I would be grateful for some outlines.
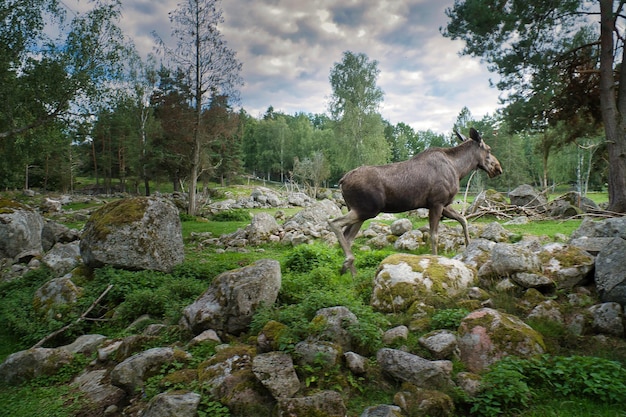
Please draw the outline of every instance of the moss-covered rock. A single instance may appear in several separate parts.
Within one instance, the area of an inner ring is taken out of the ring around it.
[[[534,330],[517,317],[489,308],[484,308],[471,313],[463,319],[458,331],[460,356],[467,369],[473,372],[479,372],[508,354],[524,358],[532,357],[546,352],[546,348],[541,334]]]
[[[381,263],[376,274],[371,304],[376,310],[383,312],[395,312],[406,311],[414,302],[435,303],[459,296],[475,283],[475,271],[460,261],[438,256],[426,255],[422,256],[407,254],[394,254],[384,259]]]
[[[86,224],[80,243],[81,256],[85,264],[91,267],[98,267],[109,265],[119,268],[133,270],[148,269],[169,272],[184,260],[184,248],[179,213],[173,203],[165,199],[153,197],[134,197],[115,201],[107,204],[94,212]]]

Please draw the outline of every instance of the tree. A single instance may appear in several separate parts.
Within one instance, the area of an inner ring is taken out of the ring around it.
[[[189,203],[188,212],[192,215],[196,213],[196,202],[197,180],[207,166],[203,165],[202,154],[206,149],[211,139],[203,127],[202,110],[211,97],[219,95],[235,97],[237,93],[235,88],[243,83],[240,74],[242,64],[237,61],[235,52],[227,46],[218,27],[224,21],[222,11],[219,7],[219,0],[183,0],[177,9],[170,13],[170,21],[173,25],[172,36],[176,41],[175,47],[171,47],[155,34],[160,48],[182,74],[186,74],[191,96],[191,102],[195,115],[191,128],[193,138],[191,154],[189,156]]]
[[[549,121],[595,118],[604,125],[609,165],[609,210],[626,213],[626,84],[618,81],[626,79],[626,66],[621,64],[626,56],[624,1],[600,0],[596,3],[582,0],[549,1],[537,0],[455,0],[454,6],[446,11],[450,20],[444,31],[444,36],[465,41],[465,47],[462,53],[483,58],[501,78],[497,88],[512,91],[510,101],[525,101],[524,111],[540,124]]]
[[[72,177],[70,172],[63,174],[57,170],[61,168],[71,169],[71,126],[83,122],[104,101],[122,70],[122,64],[129,50],[116,23],[120,15],[119,1],[96,1],[91,9],[83,14],[76,14],[69,20],[58,0],[5,0],[0,3],[0,89],[0,153],[10,155],[0,167],[4,187],[14,187],[24,180],[23,175],[28,172],[32,179],[36,178],[37,170],[41,170],[42,186],[56,185],[65,190],[70,185],[66,180]]]
[[[335,166],[343,172],[363,164],[376,164],[388,162],[389,156],[389,147],[385,139],[383,118],[377,112],[384,95],[383,91],[375,84],[380,71],[377,61],[370,61],[366,55],[362,53],[356,54],[347,50],[343,55],[343,60],[331,69],[330,78],[332,93],[329,104],[330,115],[336,123],[335,128],[337,143],[337,147],[333,153],[335,157]]]

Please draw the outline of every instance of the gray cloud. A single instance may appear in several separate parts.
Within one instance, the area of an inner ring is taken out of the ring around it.
[[[241,0],[223,0],[221,4],[226,22],[220,27],[224,37],[243,65],[242,75],[246,84],[241,89],[241,105],[253,116],[261,115],[271,105],[277,110],[292,114],[297,112],[312,113],[325,113],[331,90],[328,77],[332,66],[341,60],[344,51],[363,52],[372,60],[377,60],[380,73],[378,84],[385,93],[385,100],[381,108],[382,116],[392,123],[404,122],[419,130],[431,129],[442,132],[448,132],[461,109],[466,105],[477,119],[498,108],[498,91],[489,87],[490,74],[478,60],[457,55],[463,44],[443,37],[438,29],[446,24],[445,8],[453,6],[453,0],[401,0],[390,2],[375,0],[264,0],[252,2]],[[153,51],[154,40],[150,32],[155,31],[166,41],[171,31],[168,12],[176,8],[180,0],[122,0],[123,16],[120,25],[144,56]],[[87,7],[86,1],[64,0],[68,4],[75,4],[76,10]]]

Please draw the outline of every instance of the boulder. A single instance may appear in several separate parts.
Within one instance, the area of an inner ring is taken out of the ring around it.
[[[626,259],[626,240],[616,236],[609,244],[598,253],[595,264],[595,283],[602,302],[616,302],[626,307],[626,268],[623,266]]]
[[[390,229],[391,233],[396,236],[400,236],[408,232],[412,229],[412,224],[410,220],[405,218],[401,219],[399,219],[395,221],[391,224]]]
[[[136,390],[142,388],[146,380],[150,377],[159,373],[163,365],[179,360],[187,360],[191,357],[188,353],[167,347],[157,347],[141,352],[126,359],[115,366],[111,372],[111,380],[112,384],[124,390],[127,394],[131,395],[135,394]]]
[[[571,290],[573,287],[586,284],[594,267],[595,259],[591,254],[576,246],[555,242],[543,246],[539,256],[542,266],[543,274],[552,280],[555,284],[557,289],[566,289]]]
[[[348,308],[341,306],[322,308],[317,311],[313,321],[317,324],[323,324],[325,327],[319,336],[320,340],[329,341],[340,345],[344,351],[348,351],[352,349],[352,338],[349,332],[349,327],[358,324],[357,316],[351,312]]]
[[[388,405],[384,404],[382,405],[370,406],[364,410],[360,417],[403,417],[402,410],[400,407],[393,405]]]
[[[184,250],[179,213],[175,205],[168,200],[154,197],[136,197],[114,201],[103,206],[93,213],[85,226],[80,245],[82,259],[87,266],[98,267],[109,265],[122,269],[139,270],[145,269],[169,272],[184,260]]]
[[[78,376],[73,380],[73,384],[88,400],[88,409],[91,415],[97,416],[106,415],[105,410],[109,407],[116,406],[126,397],[126,393],[121,389],[106,382],[107,378],[107,370],[101,370],[85,371]]]
[[[419,344],[428,350],[436,359],[449,359],[457,349],[457,337],[453,332],[446,330],[436,330],[426,334],[419,338]]]
[[[40,255],[43,251],[42,242],[42,232],[44,225],[44,219],[36,210],[22,203],[4,198],[0,198],[0,258],[9,258],[18,262],[27,261],[36,256]]]
[[[301,341],[296,344],[294,350],[296,361],[299,366],[311,365],[312,366],[322,366],[325,368],[331,368],[340,363],[342,355],[341,346],[328,342]]]
[[[540,212],[545,212],[547,203],[546,197],[542,194],[537,192],[532,186],[525,184],[519,186],[508,194],[509,196],[511,204],[518,206],[536,210]]]
[[[231,345],[220,350],[206,361],[200,364],[198,368],[198,376],[200,384],[209,395],[228,407],[232,415],[239,416],[270,415],[270,409],[274,407],[275,403],[272,397],[268,393],[268,389],[264,387],[257,377],[253,372],[253,360],[256,352],[253,347],[242,345]]]
[[[278,400],[278,415],[282,417],[299,417],[309,415],[319,417],[346,417],[347,410],[340,393],[333,391],[321,391],[306,397],[282,398]]]
[[[33,348],[17,352],[8,356],[0,366],[0,382],[9,385],[16,385],[30,380],[37,377],[54,374],[64,366],[70,364],[73,358],[73,354],[67,350],[55,348]]]
[[[441,389],[451,388],[455,385],[450,378],[452,371],[452,362],[443,360],[435,361],[431,361],[410,353],[395,349],[383,348],[378,351],[377,356],[377,360],[382,372],[396,380],[410,383],[418,387]]]
[[[592,319],[592,326],[593,330],[599,333],[607,334],[620,337],[623,337],[625,333],[623,307],[619,303],[611,302],[608,302],[592,306],[587,310],[591,313]]]
[[[413,386],[409,384],[404,384],[403,389],[394,396],[394,403],[398,405],[408,416],[433,416],[444,417],[453,416],[455,410],[454,403],[450,396],[440,391],[426,389]]]
[[[59,278],[55,278],[47,282],[35,292],[33,303],[34,308],[37,313],[47,316],[51,318],[55,317],[58,319],[62,318],[59,311],[68,311],[67,307],[76,303],[78,299],[82,294],[82,288],[75,285],[71,278],[71,273]]]
[[[426,255],[421,256],[408,254],[394,254],[384,259],[377,270],[373,285],[373,291],[371,303],[374,309],[383,312],[396,312],[406,310],[415,302],[424,302],[435,301],[441,298],[451,298],[459,295],[469,287],[474,285],[475,279],[475,272],[460,261],[438,256]]]
[[[61,276],[69,272],[81,263],[81,258],[79,244],[78,242],[62,243],[58,242],[42,257],[42,263],[49,267],[53,271],[56,276]]]
[[[246,229],[247,234],[247,238],[250,244],[257,245],[265,243],[269,241],[271,236],[278,232],[280,228],[275,218],[267,212],[262,212],[255,215]]]
[[[261,305],[271,305],[276,301],[281,284],[280,262],[269,259],[264,259],[246,267],[225,272],[217,276],[212,282],[209,287],[195,302],[184,309],[182,323],[188,327],[194,334],[198,334],[207,329],[212,329],[232,334],[239,334],[247,329],[257,308]]]
[[[407,251],[417,250],[419,247],[424,245],[424,235],[421,231],[416,229],[408,231],[400,236],[394,243],[394,248],[397,250],[409,250]]]
[[[167,392],[158,394],[151,399],[146,409],[141,415],[141,417],[168,417],[172,416],[181,417],[196,417],[201,398],[200,394],[193,392]]]
[[[472,312],[462,320],[458,333],[458,340],[461,360],[470,372],[480,372],[506,355],[514,355],[522,358],[526,358],[545,353],[546,349],[541,334],[534,330],[517,317],[488,308],[484,308]]]
[[[281,352],[268,352],[270,353],[259,354],[253,358],[252,371],[257,378],[270,392],[274,398],[292,397],[300,388],[300,383],[293,364],[292,358],[289,354]]]

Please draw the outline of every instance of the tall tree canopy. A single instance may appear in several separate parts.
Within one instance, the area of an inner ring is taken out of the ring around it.
[[[626,53],[624,46],[625,32],[624,1],[602,0],[591,2],[580,0],[455,0],[454,6],[446,11],[450,20],[443,32],[445,36],[466,41],[462,53],[484,59],[501,78],[497,87],[511,92],[509,110],[514,117],[509,121],[512,126],[528,121],[528,127],[544,128],[547,121],[555,124],[560,120],[567,120],[570,125],[577,128],[570,133],[572,137],[593,129],[594,121],[604,125],[609,162],[609,210],[626,213],[626,83],[618,83],[626,78],[626,66],[620,65]]]
[[[329,106],[330,115],[336,122],[337,151],[333,153],[337,159],[335,164],[339,169],[346,171],[360,165],[384,163],[389,159],[389,146],[386,141],[384,132],[385,126],[378,110],[385,93],[375,84],[379,74],[378,61],[370,61],[365,54],[345,51],[341,62],[335,63],[330,73],[330,80],[332,91]]]
[[[106,86],[121,70],[121,61],[127,50],[124,44],[124,38],[116,23],[120,13],[120,1],[95,1],[93,8],[83,15],[76,15],[68,22],[65,12],[57,0],[5,0],[0,3],[0,14],[2,21],[0,28],[0,138],[15,136],[55,121],[77,111],[76,106],[102,96]]]
[[[242,65],[236,58],[236,53],[228,47],[218,27],[224,20],[219,0],[184,0],[179,4],[177,9],[170,13],[170,20],[172,24],[172,36],[175,40],[175,46],[171,47],[159,37],[156,36],[161,49],[179,72],[186,75],[190,93],[191,105],[195,110],[195,118],[190,128],[193,133],[193,145],[190,159],[189,214],[196,214],[196,191],[198,178],[207,167],[203,162],[203,155],[210,147],[211,138],[208,130],[203,127],[202,111],[211,97],[236,97],[237,92],[236,88],[243,83],[240,73]]]

